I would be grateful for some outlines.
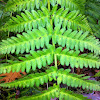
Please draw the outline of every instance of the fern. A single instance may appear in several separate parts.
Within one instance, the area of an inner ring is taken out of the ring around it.
[[[49,83],[47,82],[54,80],[52,79],[57,80],[57,82],[58,86],[62,81],[63,84],[67,84],[68,86],[77,87],[81,87],[81,85],[83,89],[87,88],[85,89],[95,90],[99,91],[100,89],[99,83],[95,81],[85,80],[89,78],[89,77],[85,76],[87,77],[81,77],[84,75],[71,74],[69,69],[64,70],[62,69],[61,69],[57,71],[57,70],[56,68],[52,66],[51,68],[50,66],[50,70],[46,70],[46,74],[45,72],[40,73],[30,74],[22,79],[17,80],[11,83],[0,84],[0,86],[7,87],[12,88],[10,87],[14,88],[12,87],[18,88],[16,87],[21,87],[25,88],[26,87],[31,87],[29,86],[33,87],[35,84],[38,88],[40,86],[38,85],[43,85],[45,83]],[[58,77],[57,79],[55,78]],[[79,82],[80,80],[80,84]]]
[[[55,5],[50,13],[49,10],[47,8],[43,7],[41,7],[42,12],[43,11],[42,13],[39,9],[37,12],[33,10],[30,12],[26,10],[25,9],[25,14],[23,13],[21,13],[21,16],[17,15],[15,16],[17,17],[11,17],[13,18],[9,20],[4,26],[4,27],[1,28],[1,32],[2,30],[5,31],[18,32],[22,32],[23,30],[28,31],[26,30],[30,30],[33,28],[31,27],[36,28],[39,26],[41,26],[45,27],[45,24],[48,22],[50,22],[50,15],[52,19],[52,23],[54,19],[54,23],[56,26],[58,22],[63,23],[64,28],[65,27],[67,26],[67,28],[72,28],[73,30],[77,30],[78,28],[78,30],[82,29],[84,31],[91,31],[91,29],[87,22],[86,17],[81,14],[78,13],[80,12],[75,10],[70,12],[68,11],[70,11],[68,7],[65,11],[64,8],[61,8],[57,11],[56,12],[57,8],[57,4],[56,7]],[[87,23],[87,27],[86,25]]]
[[[24,77],[9,83],[1,83],[0,86],[6,88],[14,88],[20,87],[27,88],[37,86],[35,87],[40,87],[40,86],[50,82],[54,82],[57,83],[42,92],[32,96],[24,96],[18,99],[24,100],[22,99],[28,100],[32,99],[33,100],[50,100],[52,96],[52,98],[59,98],[59,100],[77,100],[75,99],[82,100],[86,100],[87,98],[73,92],[60,87],[60,84],[65,84],[69,87],[76,87],[74,88],[82,87],[82,89],[97,91],[100,91],[100,83],[96,81],[88,80],[90,76],[86,76],[83,74],[78,75],[74,73],[71,73],[71,69],[68,69],[69,67],[74,68],[95,68],[100,69],[100,62],[99,58],[100,52],[100,41],[93,36],[93,34],[96,34],[96,29],[100,26],[96,24],[95,29],[93,23],[95,23],[95,18],[99,19],[99,15],[92,10],[88,9],[84,7],[94,7],[91,5],[94,5],[93,1],[83,0],[9,0],[5,8],[4,7],[4,12],[11,13],[10,18],[1,28],[0,31],[5,32],[11,33],[15,33],[15,35],[10,35],[10,37],[0,42],[0,54],[6,54],[6,58],[10,54],[15,56],[18,60],[12,60],[8,58],[5,63],[0,64],[0,74],[5,73],[15,72],[26,71],[28,75]],[[92,12],[96,14],[92,18],[91,16]],[[65,66],[65,69],[60,67]],[[87,22],[91,20],[91,23]],[[90,15],[88,17],[87,13]],[[98,30],[97,34],[100,31]],[[97,9],[95,5],[95,9]],[[59,61],[59,66],[58,64]]]
[[[54,32],[52,26],[49,24],[47,24],[47,29],[43,28],[44,27],[39,27],[39,29],[34,29],[31,31],[27,31],[27,33],[22,33],[22,35],[18,34],[17,33],[17,38],[15,37],[8,38],[7,40],[2,40],[0,47],[1,47],[0,50],[1,54],[7,54],[5,53],[9,54],[10,52],[13,53],[16,51],[16,54],[23,53],[26,51],[27,53],[31,50],[35,50],[35,46],[38,50],[41,46],[42,49],[45,45],[46,46],[48,47],[50,41],[52,38],[53,43],[55,44],[57,43],[63,47],[66,45],[67,49],[74,49],[75,47],[75,50],[79,50],[83,52],[84,50],[84,48],[90,50],[96,54],[100,54],[100,46],[99,39],[98,41],[95,37],[91,36],[93,35],[89,36],[89,32],[85,32],[83,35],[83,31],[77,32],[79,31],[73,31],[70,29],[68,29],[67,32],[64,26],[60,29],[61,25],[60,24],[56,24],[58,25],[54,28]]]
[[[45,12],[43,12],[39,10],[38,13],[34,10],[33,10],[30,12],[26,10],[25,13],[21,13],[21,16],[17,15],[15,16],[17,17],[11,17],[13,18],[9,20],[1,30],[15,32],[13,31],[18,32],[22,32],[25,28],[25,31],[30,30],[33,28],[31,27],[36,28],[38,27],[36,26],[44,26],[45,28],[45,24],[49,19],[48,20],[49,16],[49,13],[47,9],[43,7],[42,10]]]
[[[87,16],[89,21],[90,27],[91,27],[93,31],[95,36],[99,38],[100,38],[100,30],[99,29],[100,25],[98,20],[100,20],[100,15],[99,10],[100,8],[99,4],[100,6],[100,1],[98,0],[87,0],[86,5],[85,15]]]
[[[9,11],[10,12],[16,12],[17,10],[17,12],[22,10],[23,11],[27,9],[28,10],[32,10],[36,8],[39,9],[39,7],[44,6],[46,7],[48,2],[46,1],[48,0],[20,0],[22,1],[16,0],[17,1],[13,0],[9,0],[7,4],[5,9],[4,10],[5,12]],[[71,0],[72,1],[68,0],[50,0],[51,5],[54,6],[56,5],[56,3],[62,6],[62,7],[69,8],[71,9],[69,10],[80,10],[82,13],[84,11],[85,7],[84,8],[85,2],[85,0],[75,0],[77,1]]]

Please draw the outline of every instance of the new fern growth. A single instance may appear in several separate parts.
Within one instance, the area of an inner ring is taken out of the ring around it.
[[[31,87],[43,85],[45,83],[49,83],[50,81],[54,82],[55,80],[56,84],[55,86],[55,84],[46,90],[41,93],[37,94],[34,96],[25,96],[18,99],[21,100],[49,100],[56,97],[60,100],[84,100],[88,99],[79,94],[75,94],[75,93],[67,89],[62,88],[61,89],[60,84],[66,84],[69,88],[69,86],[77,88],[77,87],[81,87],[88,90],[100,91],[100,83],[96,81],[88,80],[89,76],[85,76],[84,74],[78,75],[74,73],[71,73],[71,70],[67,68],[71,65],[71,68],[95,68],[99,69],[100,65],[100,61],[99,57],[100,53],[100,44],[99,40],[94,37],[93,34],[93,29],[91,29],[90,22],[89,24],[86,16],[85,7],[85,6],[87,2],[86,0],[9,0],[7,3],[5,8],[3,12],[5,13],[8,12],[12,13],[12,15],[10,19],[0,28],[0,31],[10,32],[17,33],[16,38],[14,35],[6,39],[8,40],[2,40],[2,42],[0,42],[0,54],[14,54],[18,56],[18,54],[22,54],[22,56],[18,57],[18,60],[12,61],[14,60],[9,60],[5,63],[0,64],[0,74],[5,73],[15,72],[19,72],[21,70],[22,72],[26,71],[28,73],[27,76],[9,83],[1,83],[0,86],[3,87],[14,88],[21,87],[25,88],[26,87]],[[46,72],[42,72],[40,73],[36,72],[37,69],[41,69],[43,68],[48,69],[44,71]],[[89,51],[89,53],[85,53],[85,49]],[[64,68],[60,68],[62,66],[67,66]],[[35,72],[30,74],[30,70],[31,71]],[[58,65],[58,60],[60,64],[60,67]]]

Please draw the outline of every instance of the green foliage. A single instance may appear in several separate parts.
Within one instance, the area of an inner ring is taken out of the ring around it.
[[[15,16],[17,17],[13,17],[4,25],[5,26],[1,28],[1,32],[2,30],[5,31],[18,32],[22,32],[23,30],[28,31],[26,30],[31,30],[32,28],[36,28],[40,26],[46,27],[45,26],[48,21],[49,23],[50,21],[50,15],[52,19],[52,23],[54,21],[55,26],[56,26],[58,22],[63,24],[64,28],[65,27],[67,26],[68,29],[72,28],[74,30],[78,30],[76,29],[80,30],[80,29],[84,31],[91,31],[90,27],[89,26],[85,17],[86,16],[84,16],[81,14],[78,13],[80,12],[75,10],[70,12],[68,11],[70,11],[69,8],[66,8],[64,11],[64,8],[59,8],[61,9],[57,10],[57,6],[58,5],[54,6],[52,10],[51,11],[50,13],[49,10],[47,8],[43,7],[41,7],[41,10],[43,11],[37,10],[37,12],[34,10],[30,10],[32,11],[25,10],[25,13],[21,13],[21,16],[17,15]]]
[[[87,98],[82,96],[83,95],[76,94],[71,91],[67,91],[63,88],[61,89],[56,85],[52,86],[54,87],[49,87],[49,89],[44,91],[43,92],[38,94],[34,96],[29,97],[25,96],[21,98],[17,99],[20,100],[24,99],[27,100],[31,99],[34,100],[50,100],[51,98],[52,96],[52,98],[59,97],[59,100],[64,100],[62,99],[67,100],[67,99],[72,100],[70,99],[74,100],[79,99],[77,100],[90,100],[88,99]],[[15,100],[14,98],[13,100]],[[80,99],[80,98],[81,98],[82,99]]]
[[[45,7],[41,8],[42,10],[43,11],[38,10],[38,14],[35,10],[33,10],[30,12],[26,10],[25,9],[25,13],[21,13],[21,16],[17,15],[15,16],[17,17],[13,17],[3,26],[5,27],[1,28],[1,30],[15,32],[22,32],[23,30],[28,31],[26,30],[31,30],[33,28],[37,28],[39,26],[44,26],[45,28],[45,24],[49,19],[49,13],[47,9],[48,8],[43,8]],[[48,13],[45,13],[46,12]]]
[[[36,8],[39,9],[39,7],[44,6],[46,7],[48,2],[47,0],[20,0],[22,1],[16,0],[9,0],[7,4],[5,9],[4,10],[6,13],[7,11],[12,12],[21,11],[22,10],[23,11],[27,9],[28,10],[32,10]],[[80,10],[82,13],[84,11],[85,7],[84,8],[85,2],[85,0],[75,0],[77,1],[71,0],[50,0],[51,5],[54,6],[57,4],[61,5],[61,7],[70,8],[70,10]]]
[[[94,77],[100,77],[100,72],[99,72],[95,74]]]
[[[9,83],[1,83],[0,86],[7,88],[27,87],[27,88],[36,86],[37,87],[44,85],[45,83],[54,82],[58,83],[52,87],[52,86],[38,94],[31,96],[25,96],[18,99],[24,100],[22,99],[28,100],[32,99],[33,100],[49,100],[56,97],[60,100],[85,100],[88,99],[79,94],[76,94],[71,91],[61,88],[60,89],[60,84],[65,84],[69,87],[74,87],[76,88],[81,87],[84,89],[96,91],[100,91],[100,83],[96,81],[89,80],[87,79],[91,76],[79,75],[70,72],[72,71],[67,67],[76,68],[95,68],[100,69],[100,61],[99,57],[100,53],[100,43],[99,39],[95,39],[97,38],[92,35],[94,34],[99,37],[99,22],[97,25],[96,21],[99,20],[99,12],[95,12],[99,9],[98,4],[99,0],[96,0],[96,5],[93,0],[9,0],[5,6],[2,13],[6,16],[7,12],[8,14],[6,23],[1,17],[0,21],[2,20],[0,32],[1,31],[2,33],[7,32],[11,36],[5,40],[3,38],[0,44],[0,55],[9,54],[17,57],[19,59],[12,59],[6,58],[6,63],[0,63],[0,74],[5,73],[16,72],[23,71],[21,72],[27,71],[27,76]],[[57,65],[59,60],[60,66]],[[11,33],[15,33],[15,35],[11,35]],[[59,67],[65,66],[63,69]],[[44,67],[45,71],[42,71]]]
[[[18,34],[17,33],[17,37],[13,37],[9,38],[6,40],[2,40],[0,47],[2,48],[0,48],[0,52],[1,54],[5,54],[14,53],[16,50],[16,54],[23,53],[26,51],[27,54],[30,50],[35,50],[35,46],[38,50],[41,46],[42,49],[45,45],[46,46],[48,47],[49,43],[51,40],[51,38],[54,44],[56,44],[57,43],[63,47],[65,47],[66,44],[67,49],[74,49],[75,47],[75,50],[79,50],[83,52],[84,50],[84,48],[90,50],[91,50],[91,52],[95,51],[93,52],[98,55],[99,53],[100,55],[100,49],[99,49],[100,47],[99,40],[94,37],[91,35],[89,35],[89,32],[85,32],[83,35],[83,31],[73,31],[70,29],[68,29],[67,32],[64,26],[61,28],[60,29],[61,25],[60,24],[56,24],[58,25],[53,29],[55,30],[53,30],[51,25],[49,24],[47,24],[47,29],[43,28],[44,27],[39,27],[39,29],[34,29],[31,31],[28,30],[27,33],[22,33],[22,35]]]
[[[87,0],[86,5],[85,15],[87,16],[90,26],[91,27],[93,31],[95,36],[99,38],[100,38],[100,28],[99,30],[100,26],[100,21],[99,23],[100,17],[100,11],[99,13],[100,7],[100,0]]]
[[[52,79],[57,80],[57,83],[59,86],[62,81],[63,84],[67,84],[68,86],[77,87],[81,87],[81,85],[84,90],[85,88],[88,89],[93,90],[100,91],[100,89],[99,82],[88,80],[86,80],[90,77],[84,76],[86,77],[82,77],[85,75],[80,75],[69,73],[70,71],[69,69],[63,70],[65,69],[61,69],[57,70],[53,65],[49,70],[46,70],[46,72],[31,74],[28,75],[22,79],[20,79],[10,83],[6,83],[0,84],[0,86],[5,87],[13,88],[13,87],[17,88],[18,87],[24,87],[22,88],[29,87],[33,87],[35,84],[38,88],[40,86],[38,85],[43,85],[45,83],[49,83],[47,82],[54,80]],[[56,78],[57,76],[57,79]]]

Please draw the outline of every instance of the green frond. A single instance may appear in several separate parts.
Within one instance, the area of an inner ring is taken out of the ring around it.
[[[28,10],[34,10],[35,6],[38,10],[41,6],[46,6],[47,4],[47,0],[9,0],[7,3],[6,8],[4,10],[6,13],[7,11],[12,12],[21,11],[22,10],[23,11],[27,9]]]
[[[51,98],[59,98],[59,100],[68,100],[66,99],[71,100],[90,100],[86,98],[88,97],[83,97],[83,95],[74,93],[74,92],[63,89],[65,88],[60,89],[58,85],[54,85],[53,87],[49,87],[48,90],[45,90],[41,92],[43,93],[39,93],[35,95],[31,96],[25,96],[17,99],[20,100],[24,100],[22,99],[27,100],[51,100]],[[15,100],[14,98],[13,100]]]
[[[39,26],[45,27],[46,23],[49,22],[49,18],[50,18],[49,12],[47,8],[42,7],[42,9],[41,7],[42,11],[40,10],[37,11],[37,12],[34,10],[30,11],[32,12],[25,10],[25,13],[21,13],[21,16],[17,15],[15,16],[17,17],[13,17],[4,25],[5,26],[1,28],[0,31],[4,31],[17,32],[21,32],[25,30],[25,31],[30,30],[32,30],[32,28],[37,28],[38,26],[41,27]]]
[[[90,23],[89,23],[93,31],[95,36],[99,38],[100,38],[100,21],[99,19],[98,24]]]
[[[48,48],[49,42],[51,39],[52,36],[52,40],[55,45],[57,43],[63,47],[66,46],[68,50],[69,49],[74,49],[75,47],[75,50],[79,50],[83,52],[84,50],[84,48],[90,50],[96,54],[100,54],[100,44],[99,40],[94,37],[89,35],[88,32],[83,33],[83,31],[73,31],[70,29],[69,29],[66,31],[65,27],[62,27],[61,29],[61,24],[57,24],[55,28],[54,29],[53,31],[51,24],[50,26],[49,22],[46,27],[48,28],[46,29],[42,27],[39,27],[39,29],[34,29],[31,31],[27,31],[27,33],[22,33],[22,35],[18,34],[17,33],[17,37],[13,37],[9,38],[6,40],[2,40],[0,47],[0,52],[1,54],[5,54],[7,53],[9,54],[10,52],[13,53],[16,51],[17,54],[22,53],[24,53],[26,51],[27,53],[31,50],[29,49],[34,50],[36,46],[37,50],[38,49],[41,47],[43,48],[45,44]]]
[[[69,28],[66,32],[66,30],[63,26],[62,29],[61,28],[60,30],[61,26],[60,24],[56,24],[58,25],[54,28],[54,32],[52,36],[52,40],[55,45],[57,43],[63,47],[67,46],[65,47],[68,49],[74,49],[75,47],[75,50],[79,50],[83,52],[84,50],[84,48],[90,50],[91,50],[91,52],[95,51],[93,52],[98,55],[99,53],[100,55],[100,44],[99,40],[92,36],[88,34],[89,32],[82,33],[84,32],[82,31],[77,32],[79,31],[73,31],[70,29]]]
[[[7,11],[12,12],[21,11],[22,10],[23,11],[27,9],[28,10],[33,10],[35,8],[39,9],[41,6],[45,6],[46,8],[47,4],[47,0],[20,0],[22,1],[16,0],[9,0],[7,3],[6,8],[4,10],[6,13]],[[61,5],[61,7],[70,8],[71,12],[73,10],[80,10],[82,14],[84,12],[85,6],[85,0],[50,0],[51,5],[54,6],[57,4]]]
[[[23,35],[17,34],[17,37],[13,37],[9,38],[6,40],[2,40],[0,47],[0,54],[7,54],[5,53],[9,54],[10,52],[13,53],[16,51],[16,54],[23,53],[26,51],[27,54],[30,50],[31,48],[31,50],[35,50],[35,46],[38,50],[41,46],[42,49],[44,46],[44,45],[48,47],[50,38],[50,34],[48,30],[47,32],[48,28],[47,27],[47,31],[45,28],[39,27],[39,29],[34,29],[31,31],[27,31],[27,33],[24,32],[24,33],[21,34]]]
[[[32,96],[25,96],[17,99],[20,100],[50,100],[52,98],[58,97],[59,93],[59,89],[58,91],[59,87],[57,86],[52,86],[54,87],[49,87],[48,90],[41,91],[43,92]]]
[[[50,49],[45,49],[42,51],[36,51],[38,52],[34,51],[30,51],[30,54],[29,54],[24,57],[19,57],[19,60],[21,61],[14,61],[10,64],[4,64],[0,65],[0,74],[8,72],[7,73],[11,72],[9,71],[16,72],[14,71],[19,72],[21,70],[23,73],[25,70],[26,69],[27,74],[30,70],[32,66],[32,68],[33,72],[36,68],[37,66],[40,70],[43,65],[44,68],[47,64],[50,65],[53,61],[53,55],[52,51],[54,51],[54,48],[48,48]]]
[[[59,99],[60,100],[91,100],[86,98],[88,97],[83,97],[83,95],[79,94],[77,94],[71,91],[66,91],[64,88],[60,90]]]
[[[54,84],[54,86],[53,87],[49,87],[48,90],[45,90],[41,92],[43,93],[39,93],[35,95],[31,96],[24,96],[20,98],[17,99],[20,100],[24,100],[22,99],[27,100],[50,100],[52,98],[56,98],[54,97],[59,98],[59,100],[64,100],[62,99],[67,100],[67,99],[72,100],[77,100],[75,99],[80,100],[88,100],[87,97],[83,97],[81,94],[77,94],[71,91],[65,90],[64,88],[60,89],[59,86]],[[13,100],[15,100],[14,98]],[[23,83],[24,85],[24,82]]]
[[[76,29],[86,31],[91,31],[90,25],[89,27],[86,17],[81,14],[78,13],[80,12],[75,10],[70,12],[69,13],[69,8],[65,8],[67,9],[65,11],[64,8],[61,8],[57,10],[57,5],[55,6],[54,7],[50,13],[47,9],[48,8],[42,7],[42,9],[41,7],[42,11],[38,10],[37,12],[34,10],[33,10],[30,12],[26,10],[25,9],[25,13],[21,13],[21,16],[17,15],[16,17],[11,17],[13,18],[9,20],[0,30],[3,31],[19,32],[22,32],[25,28],[25,31],[30,30],[33,28],[38,28],[36,27],[41,26],[45,27],[46,23],[49,22],[50,22],[50,15],[52,18],[53,23],[54,21],[55,26],[59,24],[57,23],[64,24],[61,26],[66,27],[68,28],[66,29],[70,29],[70,28],[74,30],[78,30]]]
[[[92,0],[88,0],[86,3],[86,8],[85,13],[86,15],[91,17],[95,19],[100,19],[100,15],[99,11],[100,7],[100,1],[97,1],[97,2],[94,0],[90,1]]]
[[[60,60],[61,65],[64,65],[64,63],[67,67],[70,64],[72,68],[76,67],[76,68],[80,67],[81,68],[86,67],[86,69],[89,65],[90,68],[99,68],[100,66],[100,60],[99,62],[98,57],[94,56],[91,54],[83,54],[79,55],[80,52],[79,51],[75,51],[75,52],[72,50],[68,51],[70,50],[66,49],[62,51],[62,48],[60,47],[55,50],[53,46],[50,46],[49,48],[49,45],[47,50],[44,49],[43,51],[36,51],[38,52],[32,51],[31,52],[30,51],[31,55],[27,55],[24,57],[22,57],[18,58],[22,61],[13,62],[12,64],[2,65],[0,68],[0,73],[7,73],[5,72],[9,73],[12,69],[13,72],[17,71],[15,72],[19,72],[20,70],[25,71],[25,68],[27,72],[29,72],[31,68],[31,65],[33,70],[37,69],[36,68],[36,65],[39,69],[43,66],[45,67],[46,65],[46,61],[49,66],[53,61],[54,57],[53,59],[53,55],[57,55],[59,62]]]
[[[14,72],[26,72],[27,74],[26,76],[17,80],[7,83],[1,82],[0,87],[7,88],[27,88],[37,86],[35,87],[44,86],[47,82],[47,90],[41,91],[40,93],[29,96],[25,96],[17,99],[20,100],[51,100],[51,98],[59,98],[59,100],[87,100],[87,98],[68,90],[70,88],[69,87],[80,88],[88,90],[96,91],[100,91],[100,82],[92,80],[89,80],[90,76],[86,76],[83,74],[78,75],[74,73],[71,73],[71,69],[67,69],[68,66],[73,69],[74,67],[79,68],[95,68],[100,69],[100,41],[95,37],[100,37],[100,11],[99,13],[100,5],[100,0],[8,0],[7,4],[4,2],[6,6],[2,11],[1,15],[3,14],[0,19],[1,23],[0,27],[0,31],[4,34],[4,32],[8,32],[8,39],[0,41],[0,54],[6,55],[2,60],[1,58],[0,70],[0,74]],[[65,84],[68,88],[66,89],[60,87],[61,84]],[[48,88],[48,87],[52,81],[52,83],[57,82],[53,86]],[[11,33],[16,33],[15,38]],[[65,65],[66,68],[59,68]],[[97,73],[94,77],[99,75],[100,73]],[[16,56],[16,58],[11,56]]]
[[[33,87],[34,85],[38,87],[40,86],[38,85],[43,85],[44,83],[48,83],[48,81],[52,81],[54,78],[56,81],[57,73],[56,71],[58,70],[56,68],[52,66],[52,68],[51,66],[49,70],[46,70],[46,72],[31,74],[30,74],[26,76],[25,77],[18,80],[16,80],[12,82],[8,83],[4,83],[0,84],[0,86],[5,87],[11,88],[16,87],[14,88],[20,87],[24,87],[22,88],[29,87]]]
[[[80,75],[69,73],[71,71],[69,69],[63,70],[65,69],[60,69],[58,72],[57,84],[59,85],[62,81],[63,84],[67,84],[67,86],[76,87],[77,88],[78,87],[82,87],[84,90],[86,87],[87,91],[88,89],[98,91],[100,91],[100,86],[99,82],[95,81],[87,80],[90,76],[84,76],[83,78],[83,75]]]
[[[52,8],[53,12],[52,10],[51,16],[55,26],[59,24],[58,23],[64,24],[61,26],[66,27],[67,25],[67,29],[71,29],[70,28],[74,30],[80,30],[87,31],[91,31],[91,29],[89,25],[85,16],[79,13],[80,12],[76,10],[69,12],[69,8],[66,8],[64,11],[64,8],[61,8],[57,10],[55,5],[53,9]]]
[[[62,47],[61,49],[60,47],[56,49],[55,53],[58,57],[59,62],[60,60],[61,65],[62,65],[66,64],[64,65],[69,66],[69,63],[72,68],[76,67],[76,68],[80,67],[81,68],[86,67],[86,69],[89,65],[89,68],[99,68],[100,66],[100,60],[97,58],[100,58],[95,56],[97,55],[93,56],[93,54],[87,54],[85,53],[80,55],[79,53],[81,52],[78,51],[69,50],[71,51],[67,50],[69,49],[64,49],[62,52]]]
[[[28,96],[27,98],[27,96],[17,99],[19,100],[23,100],[21,99],[28,100],[30,99],[35,100],[51,100],[49,99],[54,98],[57,97],[55,98],[59,97],[59,100],[68,100],[66,99],[71,100],[90,100],[86,98],[88,97],[84,97],[80,94],[73,93],[72,91],[67,91],[64,89],[60,89],[59,91],[59,87],[56,86],[54,87],[51,88],[51,87],[47,90],[43,91],[43,93],[35,95],[36,96]],[[46,94],[46,92],[47,92],[47,93]]]
[[[100,77],[100,71],[98,72],[93,76],[96,77]]]
[[[88,21],[91,28],[93,32],[96,37],[100,38],[100,25],[98,20],[100,20],[100,10],[99,12],[100,6],[100,1],[98,0],[87,0],[86,4],[85,15],[88,17]]]
[[[23,78],[22,79],[16,80],[10,83],[4,83],[0,84],[0,86],[5,87],[11,88],[16,87],[14,88],[20,87],[24,87],[22,88],[29,87],[33,87],[35,84],[38,88],[40,84],[43,85],[44,83],[48,83],[48,81],[57,80],[57,84],[60,85],[62,81],[63,84],[67,84],[67,86],[76,87],[74,88],[81,87],[84,89],[86,88],[88,91],[88,89],[96,91],[100,91],[100,86],[99,82],[94,81],[90,80],[86,80],[91,76],[84,76],[84,74],[80,75],[74,74],[69,72],[72,70],[68,69],[65,69],[67,70],[61,69],[57,70],[57,67],[56,69],[53,65],[49,70],[46,70],[46,72],[31,74],[30,74]]]

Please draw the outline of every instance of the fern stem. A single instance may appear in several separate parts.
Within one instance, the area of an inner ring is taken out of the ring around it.
[[[48,0],[48,9],[50,12],[50,0]]]
[[[9,31],[8,33],[8,38],[9,36]]]
[[[55,61],[55,66],[57,69],[57,55],[54,55]]]
[[[48,89],[48,82],[47,84],[47,91]]]
[[[50,0],[48,0],[48,9],[50,13]],[[50,19],[50,23],[52,26],[52,19]]]

